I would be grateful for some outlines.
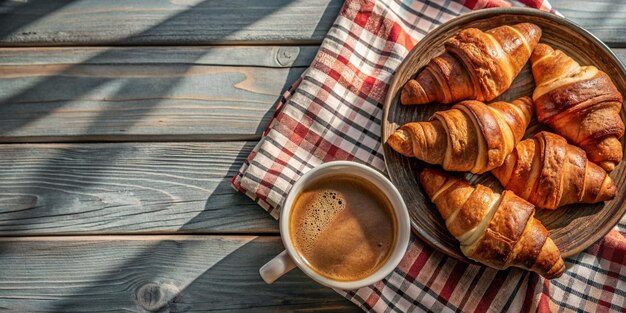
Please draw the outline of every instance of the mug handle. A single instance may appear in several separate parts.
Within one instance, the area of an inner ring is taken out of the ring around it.
[[[272,283],[282,276],[296,267],[296,265],[288,254],[286,250],[279,254],[260,268],[259,272],[263,280],[268,284]]]

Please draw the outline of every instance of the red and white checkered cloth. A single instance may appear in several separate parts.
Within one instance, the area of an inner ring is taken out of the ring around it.
[[[234,187],[254,199],[274,217],[278,218],[281,204],[293,183],[304,173],[318,164],[333,160],[357,160],[384,171],[383,154],[380,140],[382,107],[388,85],[395,70],[418,40],[438,25],[469,10],[495,6],[525,5],[553,12],[548,2],[540,0],[525,0],[514,4],[503,0],[427,0],[415,1],[393,0],[347,0],[326,37],[312,65],[285,95],[263,137],[232,182]],[[413,237],[405,257],[396,270],[383,280],[371,286],[354,291],[337,291],[367,311],[383,312],[430,311],[440,312],[471,311],[483,312],[524,311],[626,311],[626,218],[602,240],[578,255],[565,261],[568,269],[561,278],[550,281],[543,279],[536,274],[516,269],[498,271],[485,267],[459,262],[436,251],[418,239]]]

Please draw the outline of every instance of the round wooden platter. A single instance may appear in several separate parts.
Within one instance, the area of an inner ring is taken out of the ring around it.
[[[443,44],[449,38],[454,36],[462,29],[472,27],[484,30],[503,25],[525,22],[534,23],[542,28],[541,41],[563,51],[582,65],[593,65],[606,72],[612,79],[622,93],[626,95],[626,72],[623,66],[611,51],[599,40],[576,24],[552,14],[533,9],[517,8],[500,8],[476,11],[454,19],[440,26],[421,40],[418,44],[408,55],[396,72],[384,104],[382,136],[386,165],[390,178],[400,191],[408,207],[415,233],[424,240],[445,254],[461,260],[468,261],[460,251],[458,242],[447,230],[437,210],[422,190],[418,182],[418,175],[424,167],[440,168],[415,159],[405,157],[395,152],[385,143],[390,134],[400,126],[408,122],[428,120],[435,111],[448,109],[450,105],[434,104],[415,106],[403,106],[399,104],[399,96],[402,86],[419,72],[431,59],[444,51]],[[601,238],[615,226],[626,210],[626,188],[625,161],[621,163],[610,175],[617,185],[617,195],[615,199],[606,203],[569,205],[555,210],[539,210],[536,215],[550,231],[552,238],[565,258],[579,253]],[[495,100],[509,101],[522,96],[531,96],[534,88],[534,80],[528,63],[507,91]],[[491,187],[498,192],[503,188],[491,173],[476,175],[469,173],[457,173],[473,184],[479,183]],[[525,135],[527,139],[540,130],[550,130],[547,126],[538,123],[535,115]],[[625,108],[622,108],[621,119],[626,120]]]

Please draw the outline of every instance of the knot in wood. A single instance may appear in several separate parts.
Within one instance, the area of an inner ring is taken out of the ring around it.
[[[174,286],[169,284],[159,284],[150,282],[140,287],[137,291],[136,295],[138,303],[146,310],[155,312],[160,310],[166,306],[169,302],[177,297],[180,291]]]
[[[297,47],[282,47],[278,49],[276,56],[276,60],[281,66],[285,66],[285,67],[293,65],[299,53],[300,49]]]

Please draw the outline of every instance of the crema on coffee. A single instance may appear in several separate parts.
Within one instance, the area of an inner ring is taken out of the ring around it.
[[[297,196],[290,217],[289,230],[295,248],[309,266],[321,275],[334,280],[343,281],[355,281],[367,277],[379,269],[390,256],[396,241],[396,221],[391,204],[383,192],[371,183],[359,178],[342,175],[322,178],[314,182]]]

